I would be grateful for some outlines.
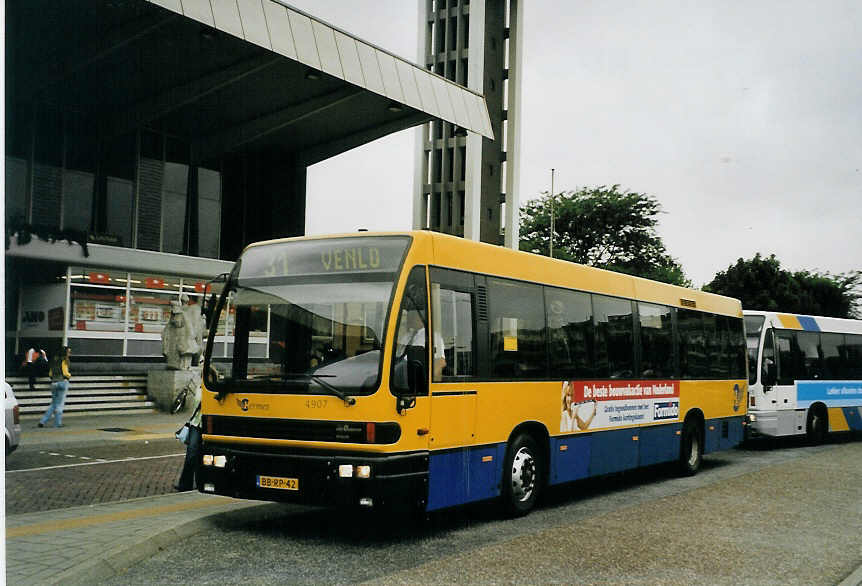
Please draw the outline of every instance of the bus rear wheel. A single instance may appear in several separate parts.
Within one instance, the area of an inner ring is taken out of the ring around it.
[[[544,467],[538,447],[534,439],[529,434],[520,434],[509,445],[503,476],[503,504],[505,512],[510,516],[524,516],[534,508],[541,490]]]
[[[703,449],[701,427],[699,423],[696,419],[686,419],[683,425],[680,450],[679,468],[681,473],[686,476],[691,476],[697,473],[701,466],[703,455]]]
[[[816,445],[824,442],[828,431],[828,416],[825,409],[819,405],[809,409],[807,418],[806,433],[808,438],[811,443]]]

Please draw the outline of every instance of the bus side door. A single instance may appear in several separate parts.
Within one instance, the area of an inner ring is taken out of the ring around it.
[[[465,446],[473,443],[476,423],[477,388],[474,382],[476,371],[475,315],[474,274],[432,267],[430,272],[431,280],[432,366],[431,371],[431,449]]]
[[[796,356],[799,352],[795,331],[787,330],[775,330],[775,350],[778,366],[778,376],[770,401],[771,406],[785,414],[779,413],[778,422],[778,434],[783,435],[796,434],[804,431],[805,417],[804,411],[796,414]]]

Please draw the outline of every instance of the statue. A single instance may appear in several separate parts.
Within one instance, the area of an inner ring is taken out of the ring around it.
[[[178,301],[171,301],[171,318],[162,333],[162,353],[166,357],[168,369],[173,370],[190,370],[193,359],[200,356],[203,346],[203,323],[196,306],[189,306],[187,295],[181,295]]]

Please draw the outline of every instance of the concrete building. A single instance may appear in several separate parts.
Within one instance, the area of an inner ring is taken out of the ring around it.
[[[73,347],[77,367],[161,362],[160,333],[169,316],[170,301],[184,293],[198,303],[208,279],[228,269],[246,244],[257,240],[304,234],[306,166],[394,132],[434,119],[492,140],[494,131],[483,96],[276,0],[7,0],[6,5],[6,93],[5,208],[7,228],[5,296],[6,368],[18,366],[14,358],[32,345],[52,350],[66,342]]]
[[[519,198],[517,192],[520,127],[521,66],[523,26],[523,3],[519,0],[420,0],[419,59],[429,70],[476,91],[486,97],[495,140],[467,132],[464,128],[445,120],[436,120],[417,130],[417,155],[414,194],[414,228],[425,228],[517,249]]]

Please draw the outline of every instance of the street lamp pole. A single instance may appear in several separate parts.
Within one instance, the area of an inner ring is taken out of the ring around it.
[[[551,170],[551,210],[550,233],[550,245],[549,250],[550,254],[550,258],[553,258],[553,254],[554,232],[555,228],[554,201],[554,174],[555,170],[553,167]]]

